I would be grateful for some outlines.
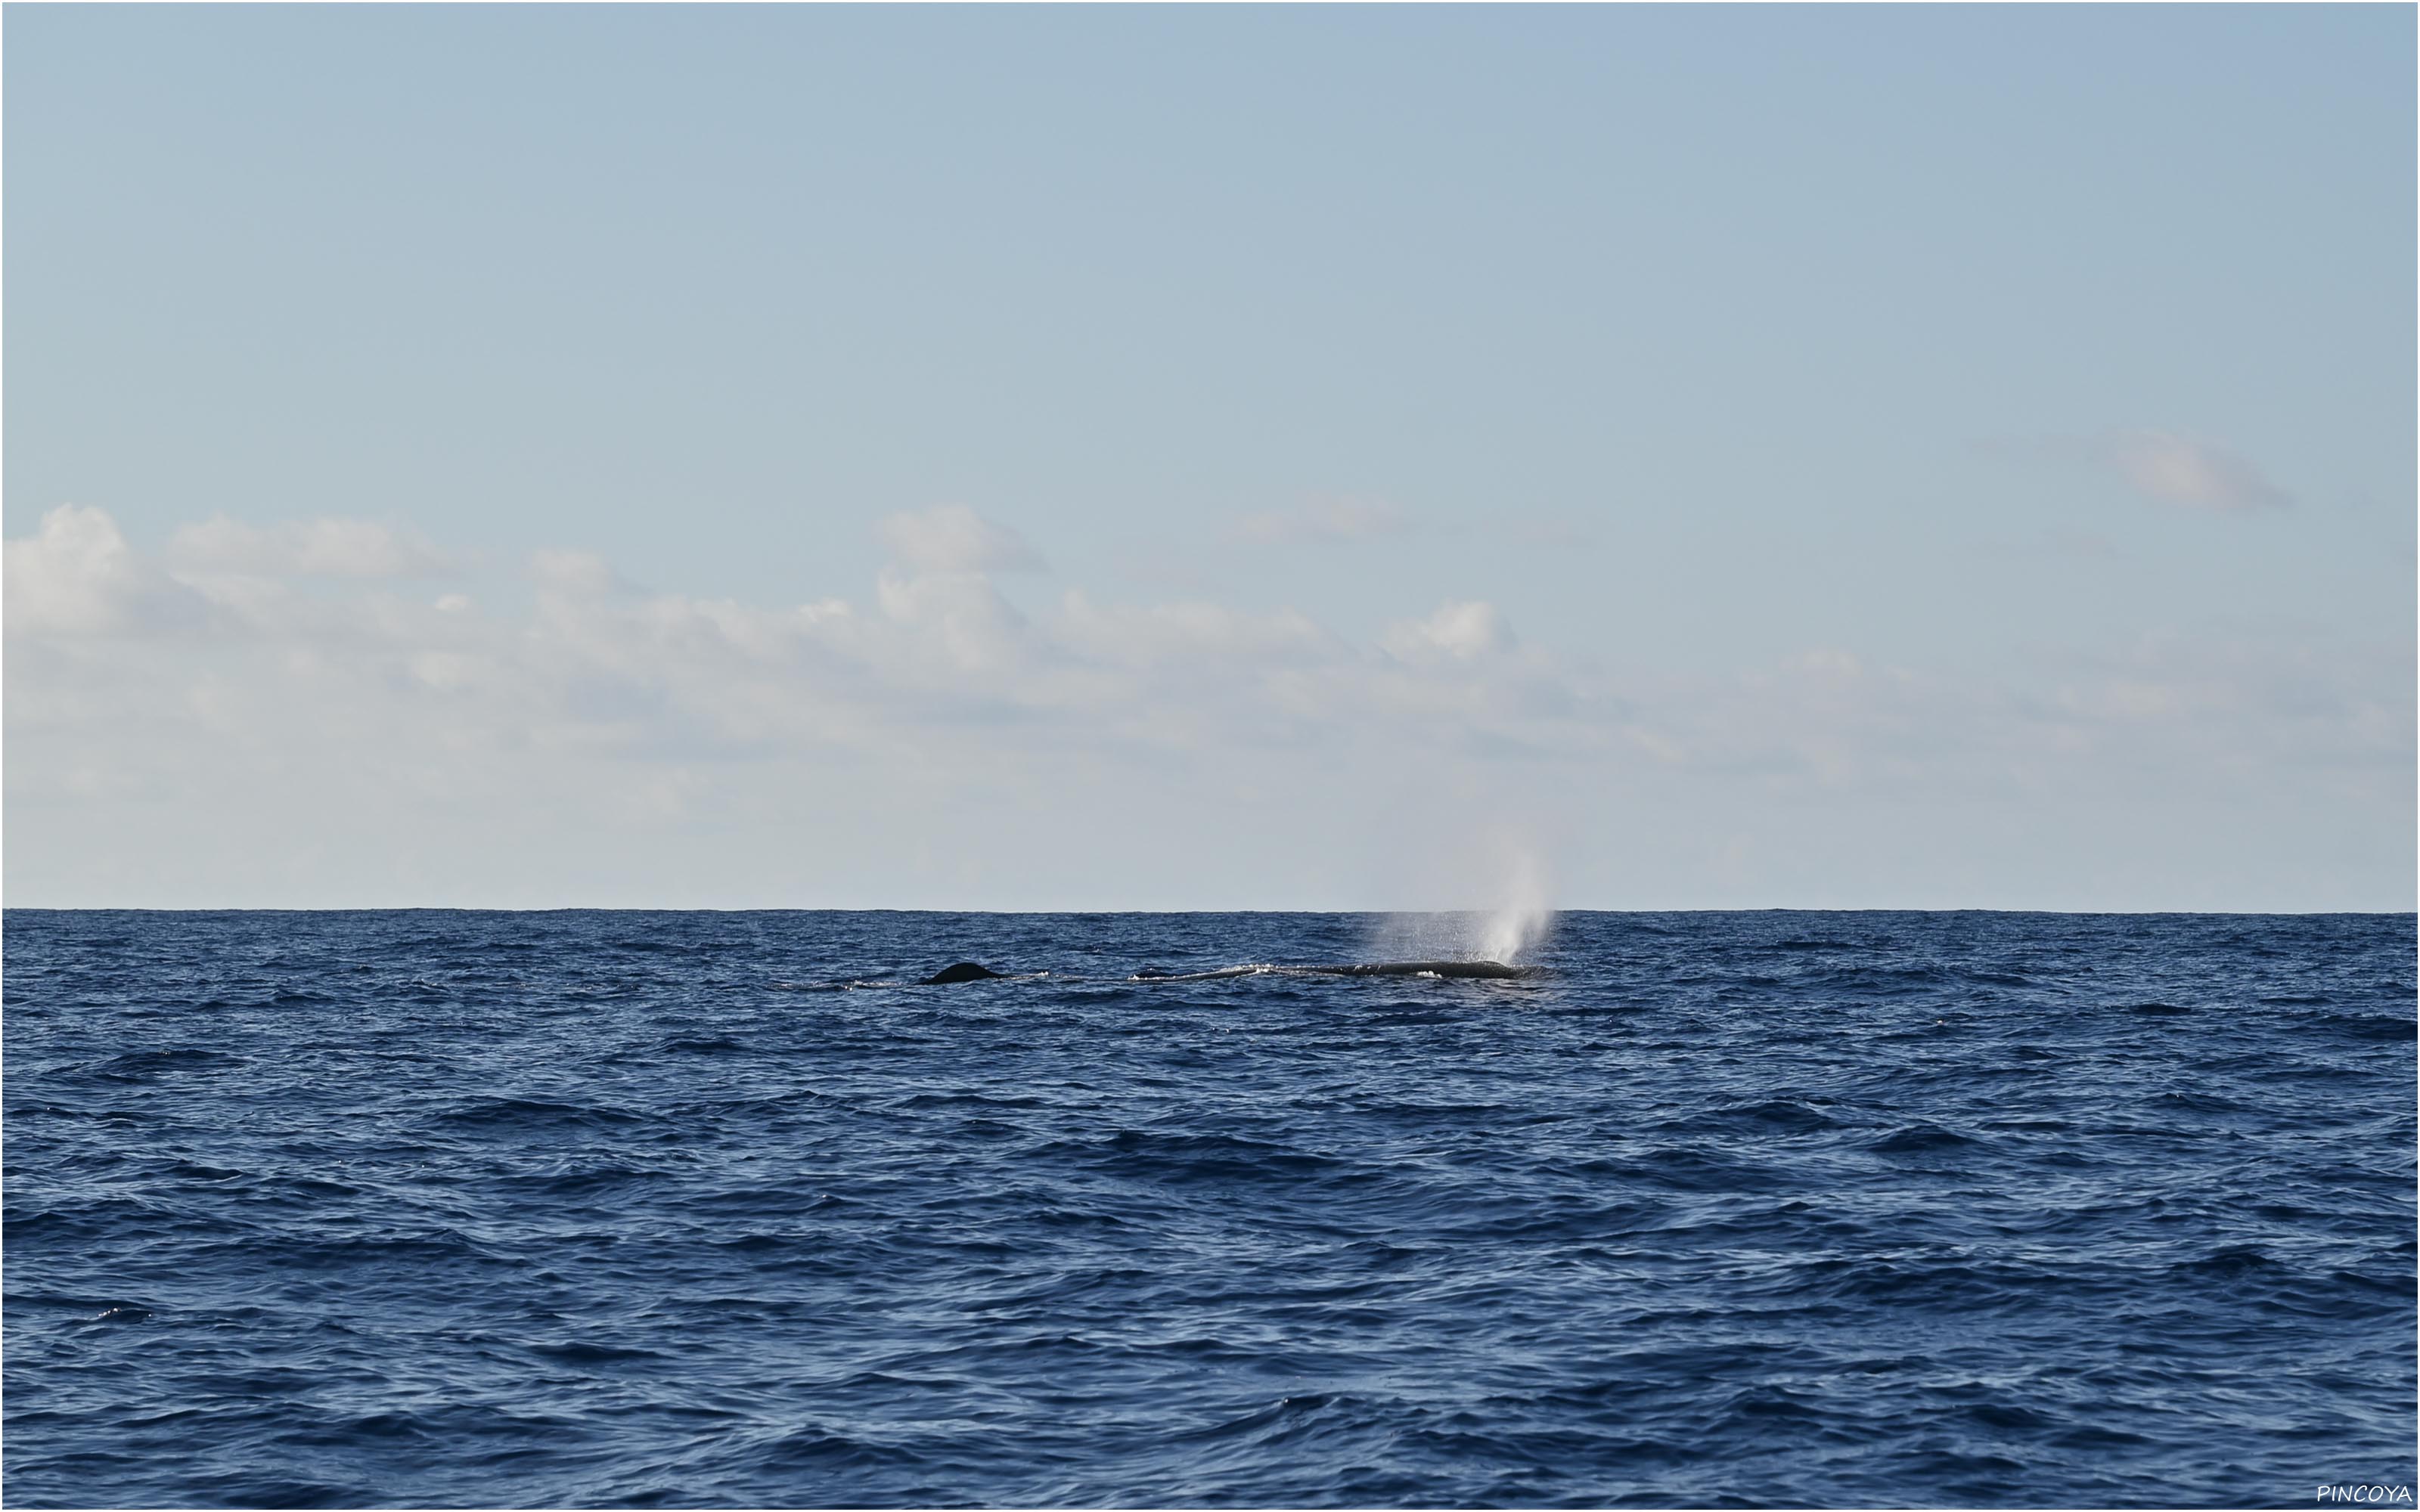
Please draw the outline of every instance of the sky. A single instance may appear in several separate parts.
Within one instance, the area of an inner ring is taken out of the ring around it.
[[[2409,7],[10,7],[2,20],[6,898],[10,906],[1482,908],[1536,889],[1562,906],[2406,910],[2415,906],[2414,13]]]

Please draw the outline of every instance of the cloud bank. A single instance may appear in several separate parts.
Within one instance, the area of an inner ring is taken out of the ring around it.
[[[2413,729],[2409,646],[2330,652],[2243,636],[2164,639],[2043,658],[2019,677],[1983,680],[1808,646],[1725,676],[1672,676],[1649,648],[1549,648],[1521,638],[1501,607],[1475,598],[1418,607],[1365,640],[1300,610],[1209,601],[1125,602],[1073,586],[1021,609],[994,579],[1041,560],[1011,529],[957,507],[890,518],[878,527],[894,558],[865,594],[779,606],[647,592],[592,552],[542,551],[504,580],[472,580],[464,557],[356,521],[260,530],[220,518],[174,535],[157,558],[135,548],[104,511],[67,505],[6,548],[8,879],[22,903],[565,903],[1160,906],[1380,904],[1450,834],[1509,821],[1568,838],[1579,854],[1557,866],[1609,903],[1819,901],[1845,877],[1932,877],[1982,902],[2025,854],[2015,831],[2075,830],[2077,846],[2124,847],[2096,875],[2186,876],[2285,796],[2320,815],[2408,812]],[[2367,844],[2409,857],[2409,827]]]

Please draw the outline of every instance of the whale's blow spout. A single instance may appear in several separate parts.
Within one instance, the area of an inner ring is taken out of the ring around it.
[[[1456,962],[1482,968],[1506,968],[1511,975],[1534,964],[1552,933],[1556,918],[1552,883],[1544,851],[1514,835],[1497,834],[1466,848],[1453,859],[1458,869],[1450,883],[1455,891],[1493,903],[1493,907],[1465,911],[1396,913],[1380,919],[1372,932],[1370,953],[1387,961],[1418,959]]]
[[[1480,929],[1477,946],[1483,959],[1508,963],[1520,962],[1545,940],[1556,918],[1544,859],[1535,849],[1507,846],[1500,903]]]
[[[977,963],[960,962],[948,966],[917,983],[925,986],[956,984],[972,981],[1001,979],[1003,974],[993,971]]]

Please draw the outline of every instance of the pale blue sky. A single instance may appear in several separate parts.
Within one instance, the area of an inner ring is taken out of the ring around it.
[[[1487,891],[1452,874],[1409,885],[1395,822],[1434,811],[1450,853],[1543,848],[1566,903],[2405,907],[2412,906],[2414,28],[2410,8],[49,8],[12,6],[6,23],[6,513],[11,557],[8,885],[11,903],[660,903],[1379,906]],[[707,650],[667,606],[727,602],[753,614],[838,599],[899,644],[715,624]],[[618,576],[613,622],[551,622],[533,552],[591,552]],[[879,520],[951,509],[1022,546],[908,559]],[[411,548],[333,571],[296,555],[305,521],[373,521]],[[115,545],[22,550],[63,504],[101,512]],[[1070,615],[1068,593],[1177,630],[1168,647]],[[1035,860],[1107,825],[1174,845],[1093,849]],[[462,596],[431,629],[380,606]],[[234,547],[175,534],[218,517],[253,531]],[[913,608],[911,579],[972,596]]]

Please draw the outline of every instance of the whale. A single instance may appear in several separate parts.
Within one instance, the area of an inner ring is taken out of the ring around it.
[[[1156,967],[1144,967],[1128,980],[1138,981],[1187,981],[1265,975],[1315,976],[1363,978],[1393,978],[1428,977],[1471,980],[1521,980],[1543,975],[1541,968],[1487,961],[1450,960],[1325,964],[1241,965],[1182,973]]]
[[[1515,980],[1535,975],[1535,969],[1491,961],[1432,961],[1428,962],[1377,963],[1304,968],[1318,974],[1355,977],[1388,977],[1433,976],[1443,978],[1495,980]]]
[[[1446,960],[1295,965],[1248,965],[1216,968],[1199,972],[1174,972],[1153,966],[1143,967],[1127,980],[1135,981],[1196,980],[1264,974],[1360,978],[1432,978],[1506,980],[1539,976],[1539,968],[1487,961]],[[920,986],[939,986],[1005,979],[1005,975],[969,960],[951,964],[914,984]]]
[[[1000,980],[1003,975],[972,962],[960,962],[945,967],[916,984],[922,986],[951,985],[981,980]]]

